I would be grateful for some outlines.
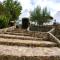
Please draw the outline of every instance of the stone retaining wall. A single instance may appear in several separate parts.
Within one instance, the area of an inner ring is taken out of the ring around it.
[[[30,26],[30,31],[37,31],[46,32],[53,28],[53,25],[47,25],[45,26]]]
[[[15,26],[12,26],[12,27],[1,29],[0,28],[0,33],[3,33],[7,31],[11,31],[15,29]]]

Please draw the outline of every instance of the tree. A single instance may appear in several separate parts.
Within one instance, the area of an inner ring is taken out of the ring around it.
[[[30,20],[33,22],[38,22],[36,21],[40,20],[41,16],[41,9],[42,8],[38,7],[36,8],[32,11],[30,13]]]
[[[42,25],[43,23],[51,21],[51,19],[53,19],[50,14],[50,12],[48,12],[47,8],[41,9],[41,7],[37,6],[34,10],[30,12],[30,20],[34,22],[37,22],[39,24],[37,25]]]
[[[4,7],[3,6],[1,2],[0,3],[0,15],[3,14]]]
[[[7,11],[3,5],[4,4],[0,3],[0,28],[3,28],[8,26],[10,16],[9,15],[7,12]]]
[[[3,3],[4,6],[7,10],[11,16],[10,17],[10,21],[14,21],[18,19],[20,14],[21,14],[22,7],[21,7],[20,3],[15,0],[16,1],[10,0],[5,0]]]
[[[0,28],[3,28],[8,27],[9,20],[10,19],[5,16],[5,15],[1,15],[0,18]]]
[[[18,19],[20,14],[21,14],[22,7],[21,6],[19,2],[11,0],[5,0],[2,4],[0,1],[0,28],[4,28],[10,26],[11,26],[10,23],[10,21],[14,21]]]

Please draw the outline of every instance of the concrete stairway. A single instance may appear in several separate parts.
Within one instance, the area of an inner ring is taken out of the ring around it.
[[[24,46],[39,47],[56,47],[58,45],[54,42],[48,41],[43,39],[43,38],[32,37],[28,36],[15,35],[9,34],[0,34],[0,44],[11,45]]]
[[[18,46],[22,46],[35,47],[56,47],[58,45],[56,43],[48,41],[37,41],[31,40],[27,40],[15,39],[10,39],[4,38],[0,38],[0,44],[7,45],[9,45],[16,46],[14,45]]]
[[[0,60],[60,60],[60,48],[56,47],[48,47],[50,48],[46,47],[34,47],[36,48],[30,47],[26,47],[18,46],[20,47],[16,46],[12,46],[0,45]]]
[[[20,33],[15,31],[11,32],[7,32],[4,34],[0,34],[0,60],[60,60],[60,49],[58,46],[57,48],[57,43],[53,42],[49,40],[47,41],[46,39],[35,37],[33,37],[28,34],[24,35],[24,33]]]
[[[16,35],[25,36],[36,37],[41,38],[43,36],[38,36],[41,35],[42,32],[34,31],[28,31],[30,32],[21,30],[17,29],[19,30],[15,29],[17,30],[9,31],[5,32],[5,34]],[[46,35],[47,35],[45,31],[43,34]]]
[[[36,41],[40,40],[40,41],[44,39],[42,38],[40,38],[27,36],[16,35],[4,34],[0,34],[1,39],[2,38],[6,38],[17,39],[28,40],[38,40]]]

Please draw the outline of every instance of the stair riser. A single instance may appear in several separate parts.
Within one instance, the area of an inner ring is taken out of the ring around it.
[[[40,33],[36,32],[22,32],[18,33],[20,32],[16,32],[12,31],[14,32],[7,32],[4,34],[16,35],[24,36],[22,35],[27,36],[34,37],[47,39],[48,34],[44,32],[38,32]]]
[[[16,39],[27,40],[35,40],[40,41],[38,40],[42,41],[44,39],[37,38],[33,39],[35,38],[29,38],[23,37],[25,38],[21,37],[14,37],[10,36],[12,37],[6,36],[0,36],[0,38],[5,38],[12,39]]]
[[[27,35],[27,34],[15,34],[15,33],[5,33],[10,35],[17,35],[17,36],[30,36],[30,37],[33,37],[31,35]],[[36,40],[44,40],[47,41],[47,38],[40,38],[35,36],[35,38],[38,38]],[[33,36],[34,37],[34,36]]]
[[[6,42],[0,42],[0,45],[5,45],[16,46],[21,46],[32,47],[57,47],[57,45],[52,45],[51,43],[50,45],[44,44],[30,44],[22,43],[18,43]]]
[[[26,56],[19,57],[15,56],[2,56],[4,55],[0,56],[0,60],[60,60],[60,56],[28,56],[30,57]]]
[[[19,33],[15,34],[17,33],[4,33],[6,34],[15,35],[26,36],[32,36],[28,34]]]

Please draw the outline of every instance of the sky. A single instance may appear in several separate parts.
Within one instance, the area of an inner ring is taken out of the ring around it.
[[[35,7],[40,6],[41,6],[41,8],[47,7],[50,12],[51,12],[51,16],[53,16],[54,17],[58,10],[59,12],[60,10],[60,0],[16,0],[20,2],[23,9],[21,13],[22,13],[20,17],[29,17],[29,12],[33,10]],[[2,0],[0,0],[0,1],[4,1]]]
[[[48,9],[49,10],[50,10],[52,16],[54,16],[58,10],[59,12],[60,10],[60,0],[17,0],[20,1],[21,4],[23,8],[22,12],[27,13],[30,11],[31,10],[32,10],[37,6],[41,6],[41,8],[47,7]],[[27,14],[27,15],[28,15],[29,14]]]

